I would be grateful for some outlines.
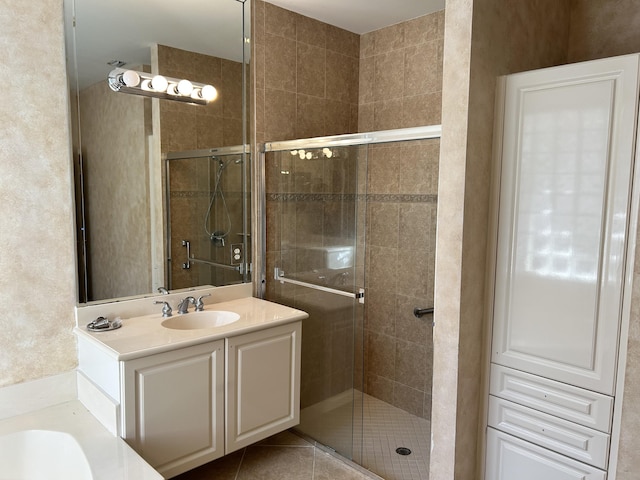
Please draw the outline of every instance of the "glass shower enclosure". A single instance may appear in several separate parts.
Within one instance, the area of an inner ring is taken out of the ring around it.
[[[433,307],[433,280],[437,178],[440,126],[268,143],[264,147],[266,234],[265,283],[264,298],[307,311],[310,317],[303,322],[301,382],[301,419],[296,431],[389,480],[427,479],[428,471],[431,376],[429,372],[431,317],[420,319],[413,317],[413,308]],[[401,425],[401,433],[385,432],[385,422]],[[400,181],[382,173],[388,166]],[[408,430],[414,430],[414,441],[403,438]],[[408,373],[415,360],[420,374]]]
[[[166,182],[167,214],[168,289],[178,289],[201,285],[221,286],[250,281],[251,252],[249,227],[250,219],[250,192],[247,173],[248,169],[249,149],[243,146],[232,146],[194,151],[169,153],[166,158]]]

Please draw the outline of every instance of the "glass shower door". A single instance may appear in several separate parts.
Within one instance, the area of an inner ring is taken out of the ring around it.
[[[303,321],[301,389],[301,420],[298,431],[331,448],[345,457],[358,461],[362,441],[363,323],[364,307],[361,289],[364,285],[364,195],[359,195],[366,176],[366,151],[363,147],[353,146],[270,152],[266,153],[267,223],[267,273],[272,276],[267,283],[265,298],[299,308],[309,313],[309,318]]]

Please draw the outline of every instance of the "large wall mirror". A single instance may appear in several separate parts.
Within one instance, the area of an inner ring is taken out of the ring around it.
[[[250,155],[247,146],[250,0],[64,0],[68,66],[72,103],[78,266],[78,303],[109,301],[117,298],[155,294],[162,288],[178,290],[204,285],[220,286],[250,281]]]

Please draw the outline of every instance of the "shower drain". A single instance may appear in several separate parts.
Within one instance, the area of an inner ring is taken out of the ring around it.
[[[397,454],[405,456],[409,455],[412,453],[410,449],[406,447],[399,447],[395,450]]]

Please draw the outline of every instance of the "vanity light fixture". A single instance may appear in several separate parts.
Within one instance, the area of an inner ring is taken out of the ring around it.
[[[195,104],[206,105],[217,98],[217,90],[211,85],[202,84],[183,79],[178,79],[120,68],[116,68],[109,73],[108,84],[113,91],[174,100]]]

